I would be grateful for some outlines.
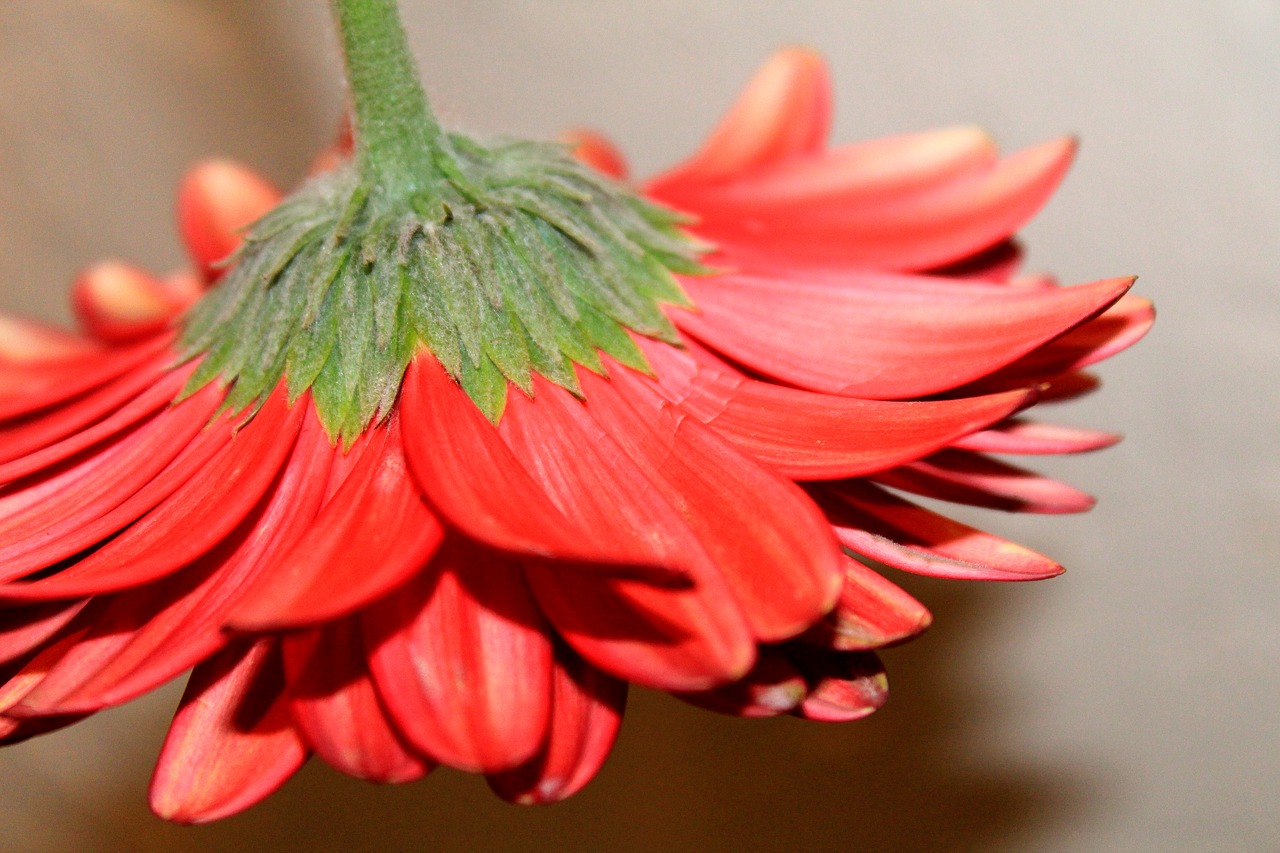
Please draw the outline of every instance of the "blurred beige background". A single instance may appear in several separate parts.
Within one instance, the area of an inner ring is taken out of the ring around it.
[[[0,851],[489,850],[1267,851],[1280,849],[1280,389],[1280,5],[1270,0],[1043,3],[925,0],[699,0],[604,3],[587,0],[402,0],[424,75],[442,113],[470,129],[548,136],[565,126],[589,121],[616,136],[645,172],[689,152],[752,69],[777,43],[811,43],[829,56],[837,83],[839,140],[978,121],[1010,148],[1070,130],[1084,137],[1082,156],[1062,192],[1025,234],[1031,265],[1077,280],[1137,272],[1162,313],[1151,339],[1105,367],[1103,393],[1060,412],[1065,421],[1126,430],[1128,441],[1103,454],[1040,466],[1100,495],[1100,507],[1085,517],[1031,518],[973,514],[970,519],[1056,556],[1071,570],[1056,581],[1010,587],[903,581],[934,608],[938,624],[921,640],[886,654],[895,691],[889,707],[869,720],[836,728],[792,721],[744,722],[695,711],[663,696],[635,695],[616,753],[598,780],[574,801],[549,809],[516,809],[494,800],[478,779],[445,772],[396,790],[352,782],[314,764],[265,804],[217,826],[185,830],[156,822],[145,809],[145,783],[178,687],[62,732],[0,753]],[[64,288],[78,266],[110,254],[166,269],[181,260],[171,224],[172,187],[190,160],[223,153],[254,163],[284,185],[294,181],[335,123],[341,101],[323,0],[0,0],[0,305],[7,311],[65,320]]]

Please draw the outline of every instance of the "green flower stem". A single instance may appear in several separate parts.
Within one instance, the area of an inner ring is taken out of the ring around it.
[[[357,163],[374,196],[392,203],[430,190],[442,180],[441,157],[452,157],[450,144],[423,91],[399,16],[396,0],[333,0],[335,18],[341,39],[352,101]]]

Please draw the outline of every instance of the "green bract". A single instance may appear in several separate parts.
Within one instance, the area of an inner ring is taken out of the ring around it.
[[[638,370],[648,366],[627,331],[673,342],[678,339],[660,304],[689,305],[672,273],[706,273],[696,259],[701,248],[679,229],[680,215],[651,203],[573,160],[564,146],[517,141],[483,145],[459,134],[448,134],[449,156],[437,159],[442,176],[409,193],[372,185],[354,164],[313,179],[250,228],[223,281],[189,315],[182,341],[185,359],[203,358],[183,393],[190,394],[214,380],[231,386],[226,406],[237,409],[259,404],[284,379],[292,400],[310,388],[320,418],[332,437],[348,443],[393,407],[407,364],[423,348],[434,354],[491,421],[498,422],[505,404],[508,381],[529,393],[534,371],[577,393],[574,363],[601,373],[600,351]]]

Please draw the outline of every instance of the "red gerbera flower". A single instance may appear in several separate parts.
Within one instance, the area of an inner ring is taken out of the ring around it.
[[[642,186],[646,197],[693,216],[684,221],[546,148],[517,142],[486,146],[437,130],[428,111],[389,131],[376,86],[361,77],[361,39],[395,36],[393,4],[339,2],[356,100],[357,155],[280,204],[266,183],[227,163],[198,168],[182,188],[180,224],[201,282],[214,286],[194,308],[196,278],[158,279],[119,264],[97,266],[78,280],[74,298],[89,337],[75,338],[11,322],[0,387],[0,734],[14,742],[135,697],[195,667],[156,768],[151,795],[156,812],[177,821],[212,820],[252,805],[316,753],[345,773],[376,781],[410,781],[439,763],[486,774],[499,795],[518,802],[551,802],[576,792],[600,767],[618,730],[628,681],[729,713],[854,720],[883,703],[886,681],[872,649],[918,634],[930,621],[926,609],[854,556],[941,577],[1023,580],[1058,574],[1053,560],[913,505],[900,492],[1025,512],[1072,512],[1092,505],[1084,494],[984,454],[1081,452],[1113,443],[1114,435],[1031,422],[1018,414],[1038,400],[1078,395],[1094,384],[1080,369],[1133,343],[1152,322],[1150,304],[1126,294],[1130,278],[1061,288],[1048,278],[1018,278],[1010,235],[1043,204],[1065,171],[1075,145],[1059,140],[1000,159],[986,135],[967,127],[827,149],[828,78],[814,54],[784,50],[763,68],[697,156]],[[613,178],[626,178],[620,156],[597,135],[577,134],[577,156]],[[425,126],[425,159],[413,157],[413,121]]]

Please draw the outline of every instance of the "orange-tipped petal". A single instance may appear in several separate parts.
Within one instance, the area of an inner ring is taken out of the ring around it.
[[[823,722],[847,722],[865,717],[882,707],[888,698],[888,682],[883,666],[878,658],[872,652],[832,653],[814,651],[801,653],[799,647],[790,651],[797,663],[806,674],[810,683],[810,691],[805,699],[792,713],[805,719]]]
[[[223,160],[213,160],[200,164],[188,172],[180,186],[178,198],[178,215],[180,232],[190,256],[207,281],[216,280],[221,274],[220,264],[231,256],[241,244],[245,228],[276,206],[281,197],[280,191],[254,172],[234,162]]]

